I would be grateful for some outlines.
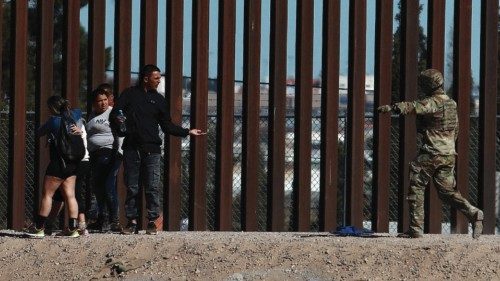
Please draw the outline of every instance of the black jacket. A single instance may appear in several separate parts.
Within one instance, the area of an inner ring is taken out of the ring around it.
[[[118,110],[122,110],[126,118],[127,133],[126,133],[123,145],[123,150],[132,149],[138,149],[144,152],[160,153],[162,141],[159,136],[159,125],[164,133],[176,136],[185,137],[189,135],[189,130],[172,123],[168,106],[164,97],[155,90],[150,90],[147,92],[141,86],[136,86],[125,89],[117,100],[109,117],[110,123],[116,124],[116,118]]]

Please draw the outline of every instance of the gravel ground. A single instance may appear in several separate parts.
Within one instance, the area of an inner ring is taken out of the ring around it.
[[[386,234],[377,234],[373,237],[340,237],[325,233],[180,232],[160,232],[155,237],[143,234],[127,236],[115,234],[94,234],[78,238],[47,237],[43,239],[21,238],[18,232],[3,230],[0,234],[0,280],[93,280],[109,278],[127,280],[330,280],[500,280],[500,235],[483,235],[477,241],[466,235],[426,235],[421,239],[405,239]]]

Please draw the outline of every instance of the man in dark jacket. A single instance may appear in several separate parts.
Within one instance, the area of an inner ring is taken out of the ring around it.
[[[137,228],[139,188],[139,178],[144,185],[148,222],[146,234],[157,234],[155,220],[160,216],[160,196],[159,192],[160,178],[161,139],[159,135],[159,125],[164,133],[176,136],[183,137],[190,135],[197,136],[207,134],[198,129],[187,129],[174,124],[171,121],[168,105],[164,97],[157,92],[161,77],[160,69],[154,65],[146,65],[141,69],[138,85],[124,90],[116,102],[110,115],[110,121],[116,126],[115,131],[121,131],[125,136],[123,145],[124,159],[125,181],[127,188],[127,194],[125,204],[125,210],[126,216],[129,221],[127,225],[123,230],[122,234],[134,234],[138,232]],[[119,129],[124,121],[126,130]],[[121,116],[122,111],[125,117]]]

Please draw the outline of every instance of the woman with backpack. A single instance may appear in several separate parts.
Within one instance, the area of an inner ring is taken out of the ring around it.
[[[80,235],[88,235],[86,220],[86,213],[90,208],[86,201],[86,196],[91,191],[91,187],[89,183],[90,179],[90,156],[87,148],[84,158],[80,161],[76,170],[75,195],[78,206],[78,231]],[[59,229],[58,226],[59,215],[64,205],[64,198],[61,189],[57,189],[53,197],[53,203],[51,212],[48,217],[48,221],[46,225],[45,232],[46,235],[51,235],[55,229]],[[84,142],[85,148],[87,147],[87,135],[85,129],[84,119],[82,118],[77,123],[77,127],[81,129],[81,136]],[[66,236],[68,230],[66,229],[63,231],[55,235],[59,236]]]
[[[38,137],[47,135],[49,145],[50,157],[50,161],[47,167],[44,179],[41,202],[39,212],[35,219],[35,222],[24,231],[32,237],[43,238],[45,235],[45,224],[51,210],[54,194],[60,187],[68,210],[69,219],[68,224],[69,231],[65,234],[70,237],[79,237],[77,221],[78,213],[78,205],[75,196],[75,188],[76,174],[79,163],[85,154],[85,149],[81,135],[82,133],[81,129],[76,125],[82,117],[82,112],[78,109],[74,109],[70,110],[69,101],[60,96],[51,96],[47,101],[47,105],[49,110],[52,115],[38,130]]]

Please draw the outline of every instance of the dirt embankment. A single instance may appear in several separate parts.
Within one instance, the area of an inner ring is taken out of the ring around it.
[[[154,237],[143,234],[128,236],[113,234],[92,234],[86,237],[72,238],[47,237],[41,240],[21,238],[13,231],[0,231],[0,280],[84,280],[114,278],[125,280],[445,280],[500,280],[500,236],[486,235],[475,241],[467,235],[426,235],[421,239],[405,239],[383,234],[368,238],[338,237],[325,233],[248,233],[222,232],[161,232]]]

